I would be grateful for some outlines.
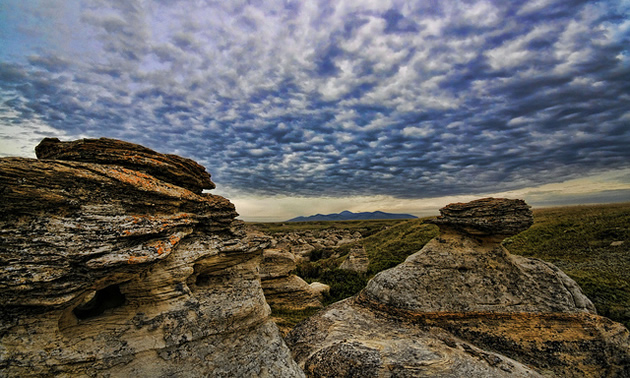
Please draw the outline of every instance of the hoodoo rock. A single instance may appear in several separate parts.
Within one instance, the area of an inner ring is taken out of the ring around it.
[[[470,236],[483,237],[492,237],[500,241],[505,238],[514,235],[529,228],[533,223],[533,217],[530,207],[523,200],[509,200],[490,198],[486,198],[465,203],[456,203],[450,204],[440,210],[441,216],[429,221],[439,226],[443,232],[452,229]]]
[[[533,223],[530,209],[522,200],[484,199],[464,204],[453,204],[441,209],[442,216],[431,222],[440,226],[440,235],[400,265],[377,274],[357,296],[335,304],[299,325],[288,335],[287,341],[296,360],[309,376],[445,376],[449,377],[472,376],[577,376],[630,377],[630,334],[624,326],[595,314],[595,308],[576,283],[553,265],[539,260],[513,256],[499,243],[501,239],[528,228]]]
[[[36,148],[40,160],[17,158],[0,158],[0,375],[13,377],[36,376],[222,376],[303,376],[269,316],[271,312],[264,298],[258,273],[262,250],[269,245],[269,238],[245,232],[232,204],[224,197],[201,193],[202,189],[214,187],[205,168],[187,159],[159,154],[140,146],[108,139],[86,140],[67,143],[46,139]]]

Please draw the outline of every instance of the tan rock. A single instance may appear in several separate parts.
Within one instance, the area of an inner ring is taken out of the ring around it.
[[[320,294],[316,291],[305,281],[301,278],[295,275],[289,275],[291,276],[263,280],[262,285],[267,302],[273,309],[296,310],[300,310],[308,308],[319,308],[323,307],[320,298]]]
[[[316,293],[318,295],[318,299],[323,300],[324,296],[324,295],[329,294],[330,290],[330,286],[319,282],[314,282],[308,285],[310,286],[312,292]]]
[[[357,296],[327,308],[293,329],[286,339],[294,357],[308,376],[449,376],[555,376],[630,377],[630,332],[622,325],[596,315],[592,304],[573,280],[549,263],[510,255],[499,243],[502,235],[509,235],[531,223],[527,218],[528,206],[521,201],[488,199],[467,204],[448,205],[454,212],[442,211],[450,217],[437,222],[442,234],[398,266],[377,274]]]
[[[177,376],[181,377],[302,376],[269,316],[270,311],[262,292],[258,271],[262,251],[268,244],[268,238],[245,234],[232,204],[223,197],[199,193],[204,180],[183,179],[184,184],[170,177],[174,167],[166,167],[164,176],[153,169],[169,163],[156,156],[154,166],[145,170],[107,160],[99,154],[98,164],[93,162],[0,158],[0,239],[0,375],[12,377],[39,376]],[[151,154],[143,149],[143,155],[133,162],[144,164]],[[115,149],[115,155],[126,155],[121,149]]]
[[[339,269],[363,273],[367,272],[369,264],[368,256],[363,246],[361,246],[352,249],[349,253],[347,257],[340,266]]]
[[[296,269],[296,265],[295,256],[286,250],[280,249],[265,249],[263,253],[263,259],[260,268],[260,276],[262,280],[265,280],[273,278],[285,277],[289,276],[292,271]]]

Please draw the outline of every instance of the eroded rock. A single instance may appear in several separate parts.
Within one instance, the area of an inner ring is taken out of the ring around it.
[[[533,222],[529,208],[522,200],[485,199],[465,204],[453,204],[441,210],[442,216],[435,222],[440,228],[441,234],[400,265],[377,274],[357,296],[329,307],[299,325],[289,334],[287,341],[296,360],[309,376],[354,376],[354,369],[360,369],[365,376],[564,376],[624,377],[630,375],[630,334],[624,326],[596,315],[594,307],[575,282],[553,265],[542,261],[510,255],[499,243],[502,238],[527,228]]]
[[[47,160],[0,158],[0,301],[0,376],[219,376],[302,376],[269,316],[270,310],[264,298],[258,273],[262,250],[270,244],[269,238],[245,233],[232,204],[223,197],[201,193],[201,189],[208,187],[209,177],[204,168],[170,155],[152,154],[151,150],[117,141],[78,141],[67,149],[49,141],[40,145],[38,154]]]
[[[473,236],[482,237],[491,237],[499,241],[505,238],[516,234],[529,228],[533,223],[533,218],[530,206],[522,200],[513,200],[489,198],[485,198],[465,203],[456,203],[450,204],[440,210],[441,216],[429,221],[438,225],[444,231],[451,229]]]
[[[323,307],[321,301],[322,297],[321,293],[315,290],[303,279],[292,273],[296,266],[294,255],[285,250],[279,249],[266,249],[263,254],[263,259],[260,270],[261,276],[261,282],[267,303],[274,309],[291,310],[302,310],[308,308],[319,308]]]
[[[369,265],[369,259],[364,247],[359,245],[358,247],[351,249],[347,257],[339,267],[339,269],[363,273],[367,272]]]
[[[106,165],[116,165],[151,175],[163,181],[182,187],[199,194],[204,189],[214,189],[215,185],[211,180],[210,175],[205,168],[194,161],[175,155],[158,153],[143,146],[123,141],[108,138],[75,140],[77,141],[63,142],[56,138],[45,138],[35,149],[38,159],[85,162]]]

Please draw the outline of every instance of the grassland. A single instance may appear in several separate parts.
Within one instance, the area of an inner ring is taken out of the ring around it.
[[[345,229],[353,231],[359,231],[364,238],[406,220],[359,220],[357,221],[322,221],[300,222],[255,223],[252,224],[259,230],[270,235],[281,233],[308,231],[319,231],[333,229]]]
[[[600,314],[622,323],[630,328],[630,203],[621,204],[566,207],[534,210],[535,223],[531,228],[502,242],[511,253],[542,259],[555,264],[580,285],[587,296],[592,300]]]
[[[544,260],[555,264],[576,281],[595,305],[599,313],[630,327],[630,203],[623,204],[534,209],[534,225],[529,229],[504,241],[504,246],[512,253]],[[295,272],[309,282],[319,281],[331,285],[331,294],[326,300],[327,304],[355,294],[365,286],[367,280],[382,270],[395,266],[411,254],[417,252],[432,238],[437,235],[437,227],[425,224],[420,219],[399,221],[315,222],[276,224],[263,224],[262,230],[270,233],[297,230],[334,228],[349,228],[361,230],[364,237],[362,241],[370,260],[368,272],[364,274],[348,272],[337,269],[353,245],[343,246],[338,252],[342,257],[331,257],[301,264]],[[297,314],[277,314],[288,319],[287,323],[293,324],[309,315],[310,311]]]

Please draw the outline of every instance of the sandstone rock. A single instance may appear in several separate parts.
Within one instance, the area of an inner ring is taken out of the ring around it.
[[[339,269],[352,271],[360,273],[364,273],[367,272],[369,264],[369,260],[366,252],[363,246],[358,246],[360,247],[354,248],[350,251],[347,257],[344,261],[340,266]]]
[[[377,274],[368,284],[363,294],[366,298],[397,308],[417,312],[498,312],[595,313],[595,308],[574,281],[552,264],[509,254],[500,244],[481,243],[462,234],[443,234],[432,240],[419,252],[410,256],[398,267]]]
[[[300,324],[290,332],[286,339],[295,359],[303,368],[308,377],[449,377],[456,378],[469,376],[474,377],[542,377],[537,372],[518,362],[496,353],[481,349],[439,328],[428,329],[420,327],[401,317],[389,317],[384,313],[378,313],[350,298],[330,306]]]
[[[295,275],[291,275],[285,277],[269,279],[262,281],[262,285],[267,303],[274,309],[293,310],[301,310],[309,308],[319,308],[323,307],[321,302],[319,293],[312,289],[310,285],[301,278]]]
[[[330,286],[319,282],[314,282],[310,284],[309,284],[311,291],[315,292],[318,296],[318,299],[323,300],[324,295],[329,293],[330,291]]]
[[[497,199],[493,198],[485,198],[467,203],[454,203],[440,209],[441,216],[429,222],[439,225],[442,230],[449,228],[471,235],[482,237],[493,237],[500,240],[525,230],[533,224],[533,217],[530,207],[522,200]]]
[[[12,377],[37,376],[218,376],[302,376],[269,316],[270,310],[264,299],[258,274],[261,252],[270,243],[267,237],[245,234],[232,204],[225,198],[199,192],[207,183],[176,158],[156,155],[151,163],[151,150],[133,147],[138,153],[125,155],[131,148],[120,149],[122,141],[101,150],[89,142],[77,143],[69,151],[55,155],[49,142],[40,145],[40,156],[85,156],[81,148],[93,149],[94,162],[0,158],[0,326],[0,375]],[[108,159],[104,151],[125,157]],[[181,181],[177,169],[184,171]]]
[[[166,182],[180,186],[198,194],[204,189],[215,189],[215,184],[210,180],[210,175],[203,167],[192,160],[173,155],[161,154],[142,146],[127,142],[107,138],[93,139],[85,139],[67,142],[62,142],[55,138],[45,138],[35,149],[38,158],[43,159],[85,162],[119,166],[146,173]]]
[[[279,249],[266,249],[263,254],[263,259],[260,270],[261,283],[267,303],[274,309],[293,310],[300,310],[313,307],[318,308],[322,307],[321,299],[321,295],[316,291],[306,282],[301,278],[291,273],[296,267],[295,257],[290,252]]]
[[[594,307],[575,282],[550,263],[510,255],[499,243],[503,235],[510,235],[531,222],[528,206],[520,201],[486,199],[466,204],[448,205],[437,222],[442,234],[398,266],[377,274],[357,296],[329,307],[295,328],[286,339],[296,360],[309,376],[430,376],[531,376],[546,375],[565,376],[624,377],[630,375],[630,333],[622,325],[596,315]]]
[[[274,248],[289,250],[296,258],[296,262],[305,261],[309,261],[309,255],[312,251],[324,249],[328,248],[333,249],[341,246],[345,244],[354,242],[360,240],[362,237],[360,232],[351,232],[345,229],[327,229],[318,231],[290,231],[285,233],[279,232],[274,233],[272,237],[272,244]]]
[[[263,253],[263,258],[260,269],[260,276],[262,280],[289,276],[292,271],[296,269],[296,265],[295,256],[286,250],[280,249],[265,249]]]

